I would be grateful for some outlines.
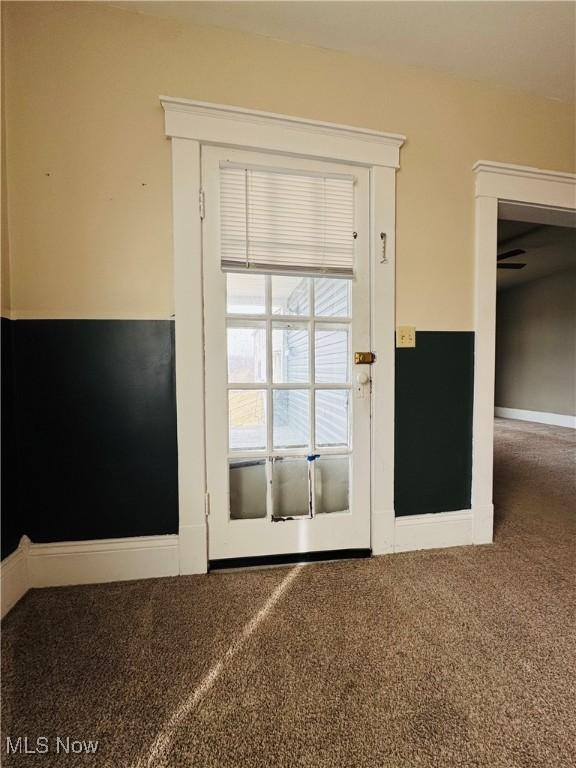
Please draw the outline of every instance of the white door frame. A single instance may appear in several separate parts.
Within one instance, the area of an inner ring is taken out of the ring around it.
[[[542,170],[536,168],[484,161],[474,164],[476,205],[475,210],[475,349],[472,494],[473,524],[473,543],[479,544],[492,542],[493,532],[493,434],[494,412],[496,296],[496,266],[498,207],[500,202],[507,202],[572,210],[576,209],[576,174]]]
[[[172,144],[173,217],[176,343],[176,381],[179,496],[179,568],[181,574],[205,573],[208,565],[206,511],[205,422],[204,403],[204,342],[202,281],[201,182],[200,150],[202,145],[215,145],[274,152],[362,166],[370,169],[370,190],[372,346],[377,358],[372,371],[372,481],[371,546],[375,555],[394,551],[394,371],[395,283],[395,177],[399,164],[399,151],[405,139],[399,135],[190,100],[160,97],[165,116],[165,131]]]

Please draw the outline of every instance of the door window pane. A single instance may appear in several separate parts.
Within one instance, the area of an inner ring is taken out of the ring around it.
[[[325,326],[317,326],[315,333],[315,377],[316,383],[334,384],[339,383],[348,383],[349,375],[348,331],[343,327],[332,328]]]
[[[309,482],[308,477],[309,469],[307,460],[298,458],[278,458],[273,461],[272,482],[273,504],[273,516],[277,517],[309,515]]]
[[[272,276],[272,313],[283,315],[309,315],[310,278],[291,276]]]
[[[228,364],[228,382],[233,383],[266,383],[266,332],[265,325],[250,327],[228,327],[227,332]]]
[[[350,298],[351,294],[351,281],[346,279],[318,278],[314,280],[315,309],[314,314],[318,316],[341,317],[347,317],[351,316]]]
[[[266,393],[262,390],[229,390],[229,446],[231,451],[247,449],[266,449]]]
[[[229,483],[230,519],[253,519],[266,517],[266,497],[267,493],[266,470],[266,460],[242,460],[230,462],[229,467]]]
[[[309,392],[304,390],[273,390],[273,438],[274,448],[308,447],[309,441]]]
[[[274,325],[272,334],[273,383],[297,383],[309,381],[309,335],[307,326],[300,325],[282,326]]]
[[[230,273],[226,275],[227,285],[227,310],[228,314],[263,314],[265,311],[265,275],[250,275]]]
[[[347,446],[349,441],[349,390],[316,390],[316,409],[315,413],[316,447]]]
[[[350,461],[348,456],[321,456],[315,463],[315,514],[349,511],[349,481]]]

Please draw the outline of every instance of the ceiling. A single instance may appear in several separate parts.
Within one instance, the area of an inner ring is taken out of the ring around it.
[[[498,253],[503,253],[514,248],[522,248],[526,253],[511,258],[506,262],[511,263],[517,262],[526,264],[525,268],[518,270],[497,270],[497,286],[499,291],[517,286],[576,266],[576,228],[542,225],[518,221],[498,221]]]
[[[554,99],[574,102],[576,87],[576,4],[571,2],[459,2],[430,0],[425,2],[333,2],[329,0],[277,2],[170,2],[143,2],[135,1],[110,3],[126,10],[204,25],[217,26],[305,45],[337,50],[374,58],[396,66],[422,68],[530,92]]]

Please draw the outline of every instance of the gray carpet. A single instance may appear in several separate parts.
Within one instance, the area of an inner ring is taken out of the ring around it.
[[[564,768],[576,765],[576,616],[575,431],[501,420],[497,425],[496,480],[497,527],[495,545],[403,554],[366,560],[287,568],[30,592],[3,623],[3,766],[72,766],[226,768],[412,768],[417,767]],[[5,735],[60,736],[100,741],[96,755],[56,755],[52,740],[49,754],[6,758]]]

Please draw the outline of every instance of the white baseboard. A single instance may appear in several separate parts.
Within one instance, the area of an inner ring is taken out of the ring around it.
[[[178,535],[156,536],[35,544],[23,537],[17,550],[1,563],[0,575],[3,617],[30,588],[76,585],[162,577],[188,573],[202,573],[206,571],[205,526],[184,526]],[[474,532],[474,515],[472,510],[400,517],[394,519],[394,541],[390,541],[391,511],[381,513],[381,528],[380,545],[374,550],[375,554],[486,543],[491,540],[491,528]]]
[[[27,537],[23,537],[17,550],[5,559],[0,566],[1,612],[2,618],[30,588],[35,588],[100,583],[179,575],[178,535],[153,536],[37,544],[31,543]]]
[[[3,618],[11,609],[26,593],[29,587],[29,583],[27,566],[28,552],[30,544],[30,540],[24,535],[20,541],[18,548],[0,563],[0,569],[1,617]]]
[[[100,583],[178,575],[178,535],[164,535],[113,539],[65,542],[31,545],[28,554],[29,587],[42,587]]]
[[[500,407],[495,407],[495,417],[540,423],[555,426],[566,427],[576,429],[576,416],[519,409]]]
[[[395,521],[394,552],[403,552],[424,549],[441,548],[474,544],[473,517],[473,510],[461,510],[461,511],[426,514],[397,517]]]

